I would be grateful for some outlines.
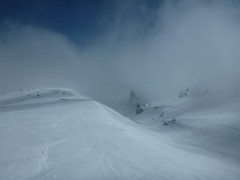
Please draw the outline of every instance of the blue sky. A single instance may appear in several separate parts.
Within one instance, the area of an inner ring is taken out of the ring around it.
[[[161,1],[162,0],[146,0],[132,1],[98,0],[0,0],[0,20],[1,24],[8,22],[13,23],[18,23],[22,25],[30,25],[44,28],[61,33],[67,36],[72,40],[76,42],[85,42],[88,38],[93,39],[105,33],[111,26],[115,18],[117,9],[120,7],[123,9],[128,7],[130,9],[126,12],[132,14],[126,17],[131,19],[132,16],[140,16],[139,11],[136,9],[141,5],[147,7],[150,11],[156,9]],[[129,7],[129,5],[127,5],[131,3],[135,4]],[[107,22],[108,23],[102,23],[102,21]]]
[[[95,1],[82,0],[78,1],[74,0],[19,0],[8,0],[0,2],[1,21],[11,21],[26,25],[31,25],[45,28],[60,32],[73,38],[76,31],[80,31],[83,35],[88,35],[94,33],[94,26],[96,26],[96,18],[101,13],[104,2],[103,0],[93,0]]]

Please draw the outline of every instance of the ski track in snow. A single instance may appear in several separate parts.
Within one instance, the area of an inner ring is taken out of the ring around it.
[[[50,149],[57,145],[65,142],[67,140],[59,140],[61,141],[57,141],[44,147],[44,148],[42,152],[42,158],[41,156],[40,160],[38,160],[36,164],[38,165],[37,172],[37,174],[41,172],[42,171],[47,168],[48,164],[48,160],[49,152]]]

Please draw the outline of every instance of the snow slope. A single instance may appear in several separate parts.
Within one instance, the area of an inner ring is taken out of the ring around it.
[[[240,175],[240,165],[239,160],[228,158],[228,156],[215,156],[211,153],[186,142],[182,143],[185,133],[179,133],[180,136],[168,135],[171,133],[166,133],[155,131],[145,125],[140,124],[122,116],[111,109],[97,102],[80,95],[70,90],[57,88],[51,89],[26,90],[2,96],[0,100],[0,180],[23,179],[120,179],[181,179],[185,180],[190,179],[239,179]],[[187,124],[188,119],[184,118]]]
[[[191,96],[191,95],[184,98],[178,98],[163,102],[150,103],[143,106],[144,112],[138,115],[132,114],[130,118],[148,128],[156,131],[161,134],[172,138],[173,141],[179,143],[179,147],[186,149],[193,148],[197,148],[198,152],[211,154],[212,157],[228,159],[228,160],[240,163],[240,98],[238,97],[233,98],[225,97],[220,97],[210,93],[206,93],[204,94],[199,94]],[[175,119],[175,124],[171,121]]]

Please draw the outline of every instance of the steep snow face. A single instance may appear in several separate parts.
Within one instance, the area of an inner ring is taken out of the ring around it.
[[[71,91],[64,89],[46,89],[42,90],[35,90],[13,93],[1,98],[0,105],[0,179],[6,180],[13,179],[109,179],[184,179],[239,179],[240,175],[239,166],[239,160],[233,161],[228,158],[215,156],[190,145],[184,144],[184,146],[171,136],[156,132],[149,129],[122,116],[111,109],[105,106]]]

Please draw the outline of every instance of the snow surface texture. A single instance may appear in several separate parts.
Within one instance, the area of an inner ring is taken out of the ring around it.
[[[134,116],[134,121],[124,117],[113,110],[97,102],[80,95],[69,89],[52,89],[25,90],[15,93],[4,95],[0,98],[0,180],[25,179],[120,179],[141,179],[145,180],[170,179],[213,179],[222,180],[240,179],[240,170],[239,141],[240,134],[239,117],[235,114],[220,113],[216,108],[212,112],[202,111],[196,111],[199,102],[194,100],[190,101],[182,101],[176,104],[168,104],[152,110],[148,109],[138,116]],[[153,119],[154,123],[145,119],[156,115],[164,110],[166,118],[176,117],[176,124],[169,126],[163,126],[161,119]]]

